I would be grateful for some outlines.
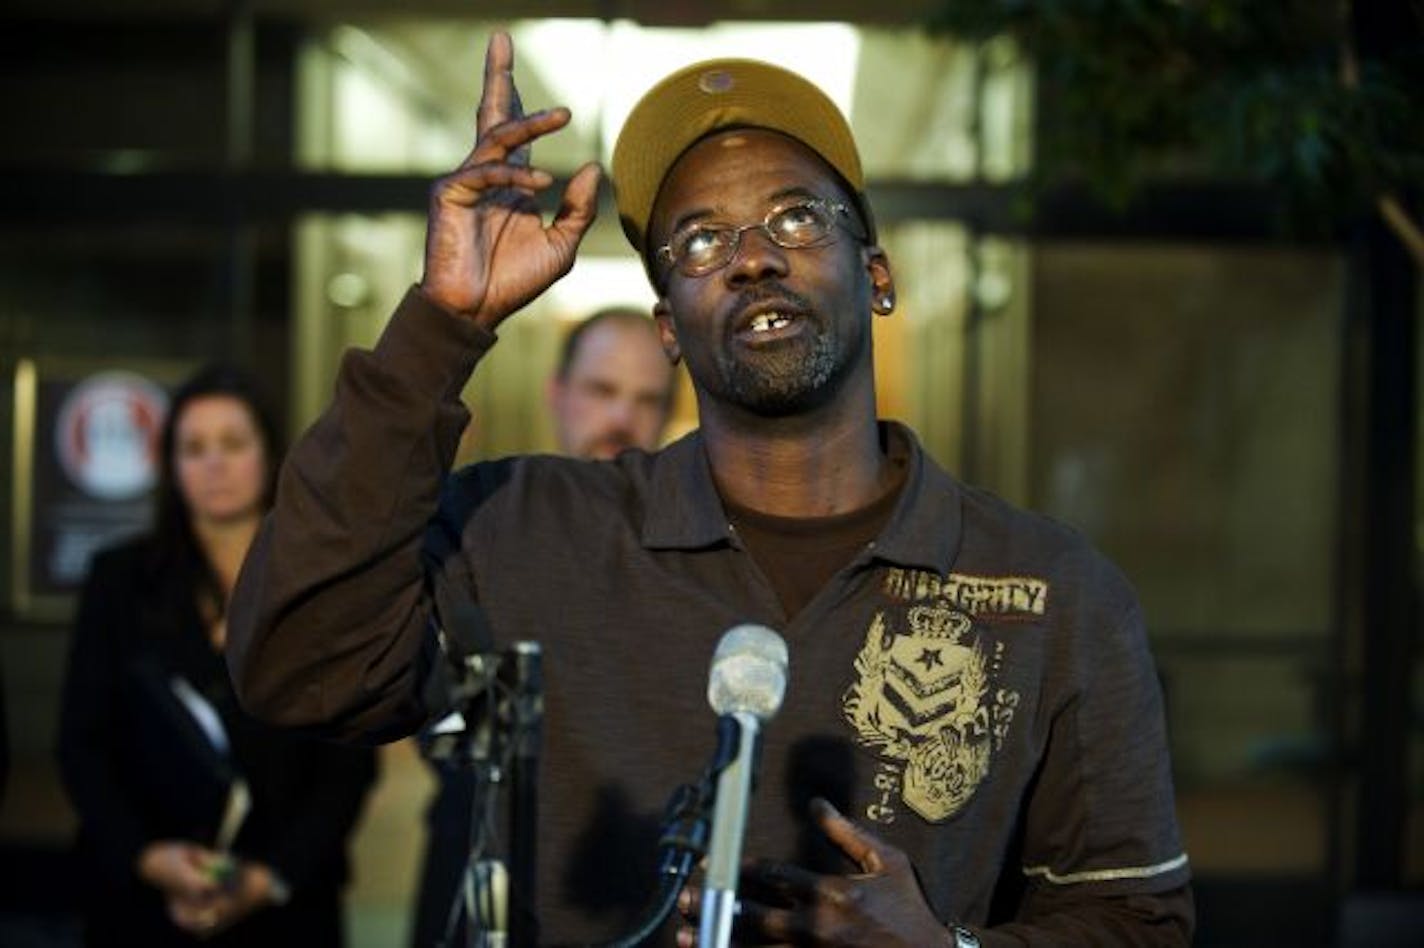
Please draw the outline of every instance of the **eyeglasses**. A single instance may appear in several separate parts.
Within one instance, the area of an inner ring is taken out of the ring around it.
[[[778,246],[789,249],[799,249],[821,246],[830,242],[838,219],[855,222],[850,208],[841,202],[824,199],[813,199],[771,209],[762,222],[739,226],[716,222],[693,223],[674,234],[668,243],[655,250],[656,259],[676,268],[687,277],[699,277],[724,267],[733,260],[738,252],[743,233],[760,228]],[[859,238],[862,234],[852,231]]]

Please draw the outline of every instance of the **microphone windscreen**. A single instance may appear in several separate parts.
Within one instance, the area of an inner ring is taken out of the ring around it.
[[[719,716],[736,712],[747,712],[764,721],[776,714],[782,704],[787,683],[788,649],[782,637],[768,627],[752,624],[744,624],[735,627],[723,634],[715,650],[709,677],[708,698],[710,705]]]

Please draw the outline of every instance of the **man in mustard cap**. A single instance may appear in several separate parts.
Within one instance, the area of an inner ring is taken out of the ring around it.
[[[895,309],[894,275],[876,236],[853,139],[836,107],[804,78],[764,64],[726,59],[690,67],[661,82],[633,109],[616,146],[611,172],[623,227],[648,269],[663,349],[690,369],[702,428],[659,452],[626,451],[607,463],[527,456],[447,472],[466,413],[458,395],[500,323],[567,272],[595,211],[598,167],[575,172],[551,221],[532,200],[553,178],[529,164],[529,145],[569,122],[564,108],[524,115],[514,86],[509,37],[491,39],[473,152],[432,190],[425,268],[373,351],[347,354],[334,403],[291,453],[271,515],[245,567],[230,616],[230,666],[245,704],[269,721],[371,740],[407,734],[423,721],[422,679],[435,661],[436,587],[475,597],[498,638],[541,640],[547,669],[536,898],[545,942],[593,941],[625,929],[655,886],[659,810],[672,787],[696,775],[712,747],[706,664],[721,631],[748,620],[781,629],[790,650],[790,682],[784,705],[765,730],[759,785],[748,820],[738,940],[819,945],[1187,945],[1192,927],[1189,869],[1178,840],[1160,696],[1135,595],[1121,574],[1074,532],[958,482],[926,457],[908,428],[876,419],[870,321]],[[692,945],[699,897],[686,891],[677,942]]]

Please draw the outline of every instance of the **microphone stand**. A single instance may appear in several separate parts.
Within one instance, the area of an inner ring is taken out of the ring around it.
[[[627,934],[604,944],[601,948],[635,948],[651,937],[669,916],[675,907],[677,898],[698,862],[708,849],[711,813],[720,777],[737,755],[739,743],[738,725],[731,717],[718,718],[717,746],[699,785],[683,784],[676,788],[665,809],[659,847],[661,854],[658,890],[650,907]]]
[[[698,948],[729,948],[736,906],[742,844],[747,820],[746,806],[755,782],[760,738],[759,719],[747,711],[736,711],[718,716],[719,758],[726,757],[717,774],[713,823],[713,838],[709,848],[699,921]]]
[[[470,769],[474,780],[471,800],[469,849],[462,881],[453,897],[441,945],[449,948],[464,916],[466,948],[533,948],[537,940],[535,901],[538,754],[542,736],[543,708],[542,655],[538,642],[517,642],[506,652],[467,654],[460,659],[449,691],[455,711],[423,734],[422,746],[427,758]],[[485,856],[492,847],[492,830],[500,787],[507,783],[510,787],[509,828],[511,844],[509,872],[499,860]]]
[[[662,883],[655,908],[630,936],[611,943],[614,948],[631,948],[652,935],[667,916],[699,855],[708,854],[698,937],[699,948],[726,948],[730,941],[736,906],[736,889],[749,800],[756,781],[762,722],[776,713],[784,699],[788,656],[785,642],[776,632],[763,626],[742,623],[723,634],[715,649],[708,687],[709,702],[718,715],[717,747],[699,788],[680,787],[669,806],[661,844],[664,848]]]
[[[518,641],[509,649],[515,674],[510,720],[513,755],[511,825],[511,866],[512,882],[511,942],[516,948],[533,948],[537,939],[537,917],[535,911],[539,748],[542,740],[543,703],[542,650],[538,642]]]

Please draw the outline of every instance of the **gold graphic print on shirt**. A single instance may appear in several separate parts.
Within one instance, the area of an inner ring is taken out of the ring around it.
[[[876,612],[854,664],[856,679],[843,695],[843,712],[862,745],[876,751],[883,760],[882,770],[898,770],[898,780],[886,773],[876,780],[877,788],[898,787],[902,801],[926,821],[939,822],[953,816],[969,800],[988,771],[992,753],[1001,747],[1021,697],[1016,691],[994,686],[1004,651],[1004,642],[987,643],[975,630],[969,611],[1042,613],[1047,590],[1041,582],[1031,601],[1017,596],[963,597],[954,595],[962,586],[954,581],[971,577],[946,577],[951,582],[917,583],[916,591],[932,592],[933,598],[904,610],[889,609]],[[883,802],[870,807],[867,815],[878,822],[893,822],[894,810]],[[893,571],[886,591],[905,595],[905,571]],[[979,589],[996,581],[973,577]],[[899,629],[893,615],[904,616]]]

